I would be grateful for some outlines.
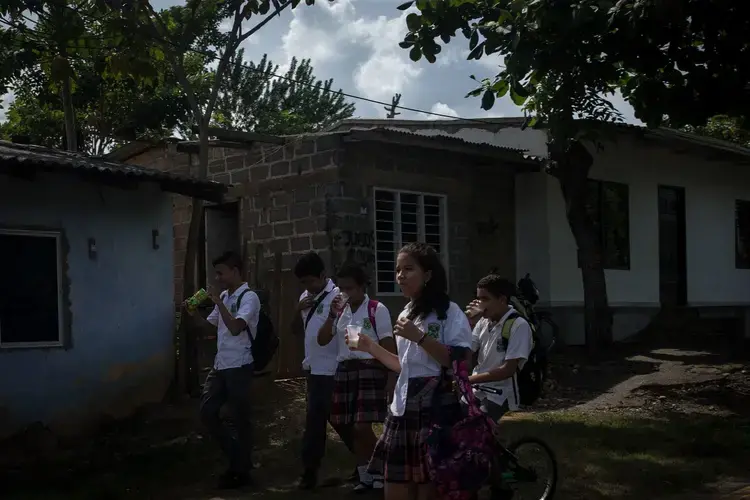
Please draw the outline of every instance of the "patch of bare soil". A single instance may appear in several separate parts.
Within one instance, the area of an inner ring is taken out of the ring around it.
[[[724,415],[750,415],[750,363],[730,361],[721,353],[680,348],[655,348],[629,353],[600,362],[588,362],[579,356],[564,355],[557,359],[551,370],[550,382],[546,388],[545,395],[534,407],[534,411],[570,409],[587,412],[606,412],[629,413],[639,416],[654,415],[665,411]]]

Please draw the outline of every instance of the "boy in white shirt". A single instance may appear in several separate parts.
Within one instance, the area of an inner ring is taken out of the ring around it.
[[[232,252],[226,252],[213,261],[218,286],[223,290],[220,294],[210,286],[209,293],[215,307],[205,320],[194,312],[189,313],[196,320],[209,323],[217,329],[217,352],[212,369],[207,376],[201,397],[200,415],[202,421],[229,458],[230,464],[229,469],[220,479],[219,488],[238,488],[251,483],[249,472],[252,467],[251,457],[252,441],[251,410],[251,396],[250,391],[253,374],[252,340],[249,335],[256,336],[261,305],[257,294],[250,290],[242,278],[242,261],[240,256]],[[233,437],[220,418],[220,409],[226,403],[235,412],[237,439]]]
[[[307,373],[307,393],[306,424],[302,442],[302,458],[304,469],[298,485],[300,489],[308,490],[316,487],[318,480],[318,470],[325,452],[326,439],[335,382],[334,378],[338,365],[338,344],[318,345],[318,332],[330,315],[332,301],[339,294],[339,290],[325,274],[325,266],[319,255],[312,251],[300,257],[295,266],[294,273],[305,290],[301,295],[292,327],[293,333],[304,334],[305,356],[302,366]],[[351,428],[332,424],[346,446],[352,451]]]
[[[533,345],[533,340],[531,328],[526,320],[518,314],[510,303],[512,298],[516,293],[516,287],[510,282],[495,274],[491,274],[481,279],[477,285],[477,299],[471,303],[466,310],[473,327],[472,340],[472,350],[477,356],[475,367],[469,381],[473,384],[479,384],[491,387],[501,392],[495,394],[480,390],[474,391],[482,403],[482,409],[495,420],[499,420],[507,411],[513,411],[518,409],[520,399],[517,375],[529,358]]]

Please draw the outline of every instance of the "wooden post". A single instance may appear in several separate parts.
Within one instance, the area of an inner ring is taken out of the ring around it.
[[[282,325],[282,314],[283,290],[282,281],[283,277],[282,272],[282,253],[276,252],[274,258],[274,269],[271,299],[269,300],[273,311],[273,319],[276,330],[279,334],[279,340],[280,340],[274,376],[278,373],[278,367],[283,366],[281,357],[284,352],[285,335],[282,334],[285,325]]]

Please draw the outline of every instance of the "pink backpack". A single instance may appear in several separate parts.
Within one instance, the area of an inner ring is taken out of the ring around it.
[[[432,481],[436,486],[439,498],[449,500],[470,500],[481,487],[489,480],[491,467],[496,451],[496,443],[492,431],[495,424],[479,407],[468,380],[468,367],[462,349],[451,349],[453,377],[461,395],[468,404],[468,415],[453,425],[433,424],[428,434],[425,444],[427,467]]]

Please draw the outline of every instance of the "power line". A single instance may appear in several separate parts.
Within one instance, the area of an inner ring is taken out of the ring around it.
[[[389,103],[339,90],[335,90],[321,86],[319,89],[325,92],[386,107],[394,111],[397,109],[454,120],[477,123],[488,125],[496,125],[496,123],[478,118],[465,118],[427,110],[400,105],[393,102]],[[160,44],[167,44],[179,50],[184,50],[205,57],[209,63],[217,61],[221,58],[213,53],[192,48],[184,48],[179,46],[170,40],[149,36],[150,41]],[[271,78],[275,78],[299,85],[314,87],[316,86],[313,84],[268,71],[264,71],[250,66],[244,63],[235,63],[239,66],[250,71],[263,74],[267,80]],[[100,47],[96,49],[88,48],[86,50],[104,50],[104,48]],[[70,46],[67,48],[78,49],[81,47]]]

